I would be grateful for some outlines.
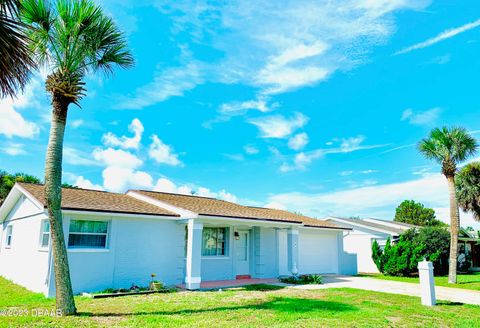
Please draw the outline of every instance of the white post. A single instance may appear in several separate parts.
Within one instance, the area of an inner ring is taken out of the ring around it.
[[[435,289],[434,282],[433,270],[433,266],[432,262],[428,262],[425,258],[423,261],[418,263],[419,276],[420,280],[421,297],[421,301],[422,305],[429,306],[434,306],[436,303]]]
[[[299,231],[295,229],[290,228],[288,231],[288,240],[287,238],[289,251],[288,253],[289,261],[289,268],[291,273],[295,276],[298,274],[298,254],[299,250],[298,249]]]
[[[201,257],[202,237],[203,225],[201,222],[197,222],[193,219],[189,219],[187,227],[188,229],[187,250],[186,267],[186,276],[185,278],[186,288],[190,290],[195,290],[200,288],[201,282]]]

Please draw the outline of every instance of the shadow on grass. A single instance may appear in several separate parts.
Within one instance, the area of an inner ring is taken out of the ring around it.
[[[253,284],[255,285],[250,285],[242,286],[241,289],[247,291],[273,291],[280,290],[285,288],[285,286],[272,285],[264,284]]]
[[[441,301],[437,301],[437,305],[440,306],[463,306],[466,304],[458,302]]]
[[[160,315],[164,316],[177,315],[187,315],[226,311],[251,310],[270,310],[287,313],[297,313],[318,312],[319,316],[323,312],[341,312],[358,311],[357,307],[345,303],[311,299],[283,297],[275,297],[273,300],[261,303],[257,303],[235,306],[225,306],[205,308],[195,309],[186,309],[174,311],[150,311],[127,313],[102,313],[82,312],[78,313],[79,316],[94,317],[113,317],[136,316],[141,316]]]

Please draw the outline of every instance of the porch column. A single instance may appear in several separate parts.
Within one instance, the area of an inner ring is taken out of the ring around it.
[[[288,263],[290,272],[294,275],[298,275],[298,245],[299,231],[296,229],[291,228],[289,229],[288,230]]]
[[[187,227],[188,227],[187,251],[185,284],[187,289],[192,290],[199,289],[201,282],[201,258],[202,238],[203,224],[194,220],[189,218]]]

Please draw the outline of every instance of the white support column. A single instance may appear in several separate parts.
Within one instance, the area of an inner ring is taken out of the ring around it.
[[[435,289],[434,282],[433,270],[433,266],[432,262],[428,262],[425,258],[423,261],[418,263],[420,281],[421,297],[421,301],[422,305],[430,306],[434,306],[436,303]]]
[[[186,275],[185,280],[186,288],[190,290],[200,289],[201,279],[201,258],[202,238],[203,224],[195,221],[194,219],[189,219],[187,227],[188,227],[187,253],[186,266]]]
[[[298,248],[299,230],[290,228],[288,231],[288,260],[289,268],[291,272],[294,276],[298,274]]]

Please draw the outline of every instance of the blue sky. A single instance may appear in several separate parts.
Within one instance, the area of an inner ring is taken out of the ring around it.
[[[411,1],[407,0],[373,1],[228,1],[217,6],[209,1],[165,1],[160,5],[146,0],[134,1],[107,1],[103,6],[126,33],[137,62],[134,69],[117,72],[113,78],[87,76],[88,95],[81,103],[82,108],[71,106],[65,142],[64,180],[83,187],[125,192],[129,187],[206,195],[253,205],[286,208],[319,217],[329,215],[392,218],[396,206],[404,199],[414,199],[436,209],[439,218],[447,220],[448,199],[446,185],[437,165],[422,158],[414,146],[434,126],[461,125],[479,137],[480,7],[479,1]],[[49,100],[43,86],[46,71],[36,75],[24,93],[16,99],[0,100],[1,168],[12,172],[21,171],[43,176],[44,159],[49,127]],[[462,215],[462,225],[474,225],[470,215]]]

